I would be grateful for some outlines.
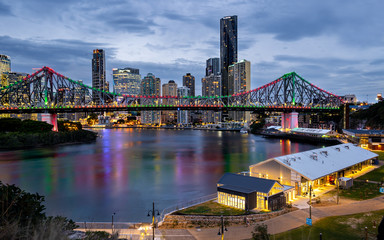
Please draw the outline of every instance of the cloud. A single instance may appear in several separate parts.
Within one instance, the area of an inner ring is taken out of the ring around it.
[[[11,9],[9,5],[7,5],[0,1],[0,17],[9,16],[13,16],[13,14]]]
[[[29,73],[31,73],[31,68],[36,67],[49,66],[62,74],[72,78],[85,79],[90,79],[90,71],[92,55],[92,49],[101,48],[100,46],[106,46],[106,44],[93,42],[88,42],[77,40],[56,39],[49,41],[34,40],[32,39],[26,40],[4,36],[0,36],[0,44],[5,54],[11,56],[12,66],[12,71],[19,71]],[[106,48],[110,55],[113,55],[115,51],[113,48]],[[86,65],[89,69],[84,72],[84,68]]]

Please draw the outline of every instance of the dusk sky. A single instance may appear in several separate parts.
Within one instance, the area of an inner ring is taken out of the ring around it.
[[[107,79],[112,84],[112,68],[121,68],[128,67],[139,68],[142,78],[149,72],[162,79],[162,84],[174,79],[181,86],[183,74],[189,72],[196,77],[196,92],[201,95],[201,79],[205,73],[205,59],[219,56],[220,18],[231,15],[238,15],[238,60],[245,59],[251,61],[252,77],[251,89],[272,81],[286,73],[294,71],[307,80],[322,88],[339,95],[356,94],[359,100],[373,102],[377,93],[384,93],[384,2],[379,0],[350,0],[346,1],[326,0],[318,1],[268,0],[172,1],[158,0],[154,1],[92,0],[0,0],[0,54],[5,54],[11,57],[12,71],[32,73],[34,68],[49,66],[58,72],[75,80],[82,80],[91,86],[91,68],[92,50],[98,48],[104,49],[106,53]]]

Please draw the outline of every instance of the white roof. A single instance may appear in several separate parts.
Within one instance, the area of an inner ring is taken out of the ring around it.
[[[307,151],[278,157],[266,160],[266,161],[250,166],[250,168],[255,167],[269,161],[276,161],[297,172],[297,173],[310,180],[314,180],[333,173],[378,156],[378,155],[368,150],[356,146],[350,143],[348,143]]]
[[[281,126],[270,126],[266,128],[269,129],[277,129],[275,130],[281,129]]]
[[[306,128],[293,128],[295,129],[291,129],[291,132],[305,133],[310,134],[322,135],[327,134],[331,132],[331,130],[327,129],[322,129]]]

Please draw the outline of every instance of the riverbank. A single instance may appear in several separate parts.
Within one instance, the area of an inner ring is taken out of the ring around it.
[[[242,129],[238,128],[231,129],[223,128],[213,128],[193,127],[183,127],[163,126],[160,127],[156,126],[144,126],[146,125],[140,126],[131,126],[125,125],[121,126],[115,126],[95,125],[89,126],[87,125],[82,126],[85,128],[92,129],[103,129],[101,128],[110,129],[128,128],[147,129],[162,129],[181,130],[197,130],[216,131],[236,131],[238,132]]]
[[[0,133],[0,150],[12,150],[34,148],[39,147],[59,145],[67,144],[86,143],[95,141],[98,135],[97,133],[91,131],[83,130],[76,130],[78,131],[60,132],[54,132],[30,133],[14,132],[4,133]]]

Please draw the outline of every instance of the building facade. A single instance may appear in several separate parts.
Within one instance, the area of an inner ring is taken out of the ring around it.
[[[228,71],[228,94],[231,95],[235,94],[249,91],[251,88],[251,65],[249,61],[245,60],[241,60],[241,61],[229,66]],[[250,112],[234,111],[229,113],[229,118],[235,121],[250,122]],[[246,105],[246,102],[240,102],[237,104]]]
[[[139,72],[139,69],[134,68],[130,68],[126,67],[128,68],[114,68],[112,69],[113,73],[113,85],[114,83],[113,89],[114,93],[120,94],[131,95],[140,95],[141,76]]]
[[[177,123],[180,125],[189,125],[191,116],[190,111],[186,110],[178,110],[177,113]],[[190,90],[188,87],[182,86],[184,87],[178,87],[177,90],[177,96],[180,97],[190,96]],[[183,105],[189,104],[188,101],[190,100],[186,99],[180,99],[180,104]]]
[[[220,20],[220,66],[222,81],[222,92],[223,96],[227,96],[229,94],[228,89],[229,91],[228,72],[228,67],[238,61],[237,54],[237,16],[226,16]]]
[[[156,78],[152,73],[148,73],[143,79],[141,83],[141,95],[148,96],[160,96],[161,94],[161,82],[160,78]],[[141,122],[145,124],[160,124],[161,122],[161,111],[142,111],[141,114]],[[158,104],[158,99],[147,99],[147,101],[152,101],[151,104]]]
[[[190,89],[190,96],[195,96],[195,78],[191,73],[187,73],[187,74],[183,76],[183,86],[184,86]]]
[[[11,61],[10,57],[6,55],[0,54],[0,75],[6,73],[11,72]]]
[[[208,58],[210,59],[206,60],[206,72],[205,76],[210,76],[211,74],[216,75],[220,75],[220,59],[218,58]]]
[[[162,92],[163,96],[177,96],[177,85],[174,80],[171,80],[167,83],[162,85]],[[164,124],[171,123],[176,123],[177,114],[176,111],[162,111],[162,123],[166,123]],[[175,99],[170,98],[168,99],[162,99],[163,102],[161,103],[164,105],[173,105],[176,103]]]
[[[209,97],[217,96],[221,96],[221,75],[219,74],[210,74],[209,76],[205,76],[202,80],[202,96]],[[203,122],[206,123],[219,123],[221,120],[221,112],[209,111],[204,111],[203,116]]]
[[[250,166],[250,176],[269,179],[279,181],[280,184],[294,187],[294,195],[299,195],[304,196],[308,194],[311,188],[315,189],[328,184],[337,185],[340,177],[344,177],[353,178],[356,173],[364,170],[372,165],[372,163],[378,162],[376,154],[350,143],[348,143],[298,153],[272,158]]]
[[[92,87],[98,89],[106,91],[107,91],[107,87],[109,91],[109,86],[107,86],[106,80],[106,73],[105,68],[106,64],[105,59],[105,53],[103,49],[95,49],[94,51],[93,49],[92,68]],[[93,99],[92,100],[94,104],[98,105],[104,103],[105,99],[105,95],[102,93],[97,92],[99,91],[93,91],[92,94]]]

